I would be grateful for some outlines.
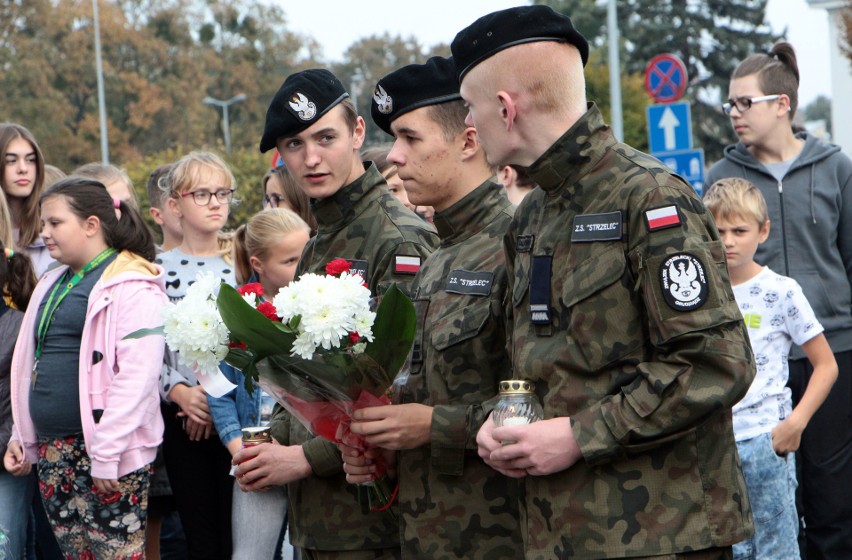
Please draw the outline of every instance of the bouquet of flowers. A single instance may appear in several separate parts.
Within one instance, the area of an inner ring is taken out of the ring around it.
[[[382,296],[377,309],[361,276],[349,273],[349,262],[338,258],[326,266],[327,275],[306,274],[280,291],[271,301],[264,300],[261,284],[248,284],[237,290],[216,280],[214,276],[201,274],[188,289],[185,298],[164,310],[162,331],[171,348],[178,351],[180,361],[196,370],[203,385],[220,376],[217,365],[222,359],[243,372],[249,391],[256,382],[314,434],[335,442],[358,442],[348,432],[352,414],[358,408],[390,403],[387,394],[411,347],[415,331],[415,314],[412,302],[394,285]],[[386,508],[392,500],[385,483],[380,480],[372,487],[371,505],[378,509]]]

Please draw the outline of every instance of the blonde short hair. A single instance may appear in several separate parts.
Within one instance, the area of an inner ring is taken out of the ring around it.
[[[721,179],[712,184],[705,193],[703,199],[705,206],[713,215],[715,219],[729,219],[733,217],[752,219],[762,226],[769,218],[764,197],[754,184],[745,179],[734,177]]]
[[[237,229],[234,240],[234,261],[237,284],[245,284],[253,272],[250,263],[250,257],[254,256],[262,261],[266,259],[271,249],[285,236],[295,231],[302,230],[310,234],[310,227],[299,215],[289,209],[281,208],[269,208],[256,213],[246,224],[242,225]]]

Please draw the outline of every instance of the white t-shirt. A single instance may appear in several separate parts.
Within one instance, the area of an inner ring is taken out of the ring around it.
[[[792,411],[791,390],[785,386],[789,377],[788,356],[793,343],[802,345],[824,331],[796,280],[777,274],[765,266],[757,275],[748,281],[732,287],[735,297],[744,319],[755,356],[757,373],[745,397],[733,407],[733,423],[736,441],[742,441],[770,431]]]

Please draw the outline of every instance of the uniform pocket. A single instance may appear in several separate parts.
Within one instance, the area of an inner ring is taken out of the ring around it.
[[[457,309],[432,321],[430,326],[431,334],[431,342],[434,348],[439,351],[443,351],[454,345],[474,337],[478,334],[489,317],[490,311],[488,299],[483,299],[481,304],[474,304]]]
[[[641,317],[633,289],[633,284],[627,276],[627,262],[621,244],[582,247],[582,260],[578,251],[571,260],[578,263],[572,267],[569,262],[559,264],[554,274],[554,286],[558,300],[555,305],[555,324],[560,330],[564,329],[567,335],[569,359],[573,367],[581,366],[591,374],[635,351],[643,342]]]

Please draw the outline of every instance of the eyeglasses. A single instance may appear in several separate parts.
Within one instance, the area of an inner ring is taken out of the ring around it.
[[[282,203],[286,203],[286,199],[284,196],[277,194],[272,194],[270,195],[265,195],[264,199],[267,205],[277,208],[281,206]]]
[[[188,192],[180,195],[183,199],[191,196],[196,205],[203,206],[207,206],[214,195],[219,203],[226,204],[231,201],[234,193],[234,189],[222,189],[216,191],[213,193],[207,190],[201,190]]]
[[[746,97],[742,97],[734,99],[728,99],[728,101],[722,105],[723,110],[726,114],[730,115],[735,106],[740,113],[745,113],[751,108],[753,104],[767,101],[771,101],[780,98],[782,94],[772,94],[774,95],[769,95],[750,98]]]

